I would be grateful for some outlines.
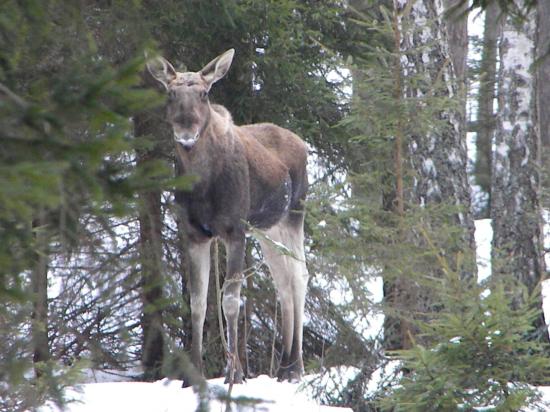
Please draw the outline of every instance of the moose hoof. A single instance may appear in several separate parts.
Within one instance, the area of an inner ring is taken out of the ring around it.
[[[224,383],[227,384],[231,383],[236,384],[240,384],[244,383],[245,380],[244,375],[242,371],[235,371],[232,378],[231,373],[227,373],[225,379]]]
[[[278,372],[277,377],[278,381],[280,382],[285,381],[294,382],[299,382],[301,379],[303,374],[301,368],[295,368],[288,366],[290,367],[281,367]]]
[[[237,359],[235,367],[232,362],[228,362],[226,369],[225,380],[225,384],[231,383],[236,384],[242,384],[245,380],[244,374],[240,363]]]

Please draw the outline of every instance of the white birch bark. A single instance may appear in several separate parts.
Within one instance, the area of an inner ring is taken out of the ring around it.
[[[508,18],[503,27],[499,45],[500,62],[498,96],[498,110],[493,158],[491,216],[493,220],[493,276],[510,274],[527,286],[531,292],[541,279],[545,271],[542,245],[542,217],[539,204],[540,188],[540,142],[536,114],[536,86],[532,70],[535,56],[535,11],[520,23]]]

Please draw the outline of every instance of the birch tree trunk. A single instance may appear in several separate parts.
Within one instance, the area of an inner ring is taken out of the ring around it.
[[[526,286],[529,292],[533,292],[546,273],[543,251],[542,218],[539,204],[540,186],[540,137],[538,131],[536,101],[535,97],[536,83],[531,71],[535,56],[535,17],[533,12],[525,19],[519,22],[508,17],[504,24],[499,45],[500,64],[498,92],[498,114],[496,123],[495,150],[493,155],[491,216],[493,224],[493,278],[498,279],[513,278]],[[544,317],[542,311],[536,322],[538,337],[548,338],[544,325]],[[523,299],[519,292],[515,298],[515,304],[521,304]],[[540,297],[537,306],[542,309],[542,301]]]

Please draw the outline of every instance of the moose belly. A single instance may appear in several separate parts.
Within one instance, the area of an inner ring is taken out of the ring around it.
[[[278,186],[274,188],[267,185],[257,184],[251,195],[251,206],[248,218],[248,222],[254,227],[262,229],[266,229],[277,223],[284,215],[288,213],[291,199],[292,185],[290,177],[287,175],[286,179]]]

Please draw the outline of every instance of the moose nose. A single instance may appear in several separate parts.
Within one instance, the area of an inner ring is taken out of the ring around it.
[[[185,131],[175,131],[174,129],[174,137],[175,141],[182,145],[187,149],[190,149],[197,141],[199,137],[199,133],[198,131],[194,133],[193,132]]]

